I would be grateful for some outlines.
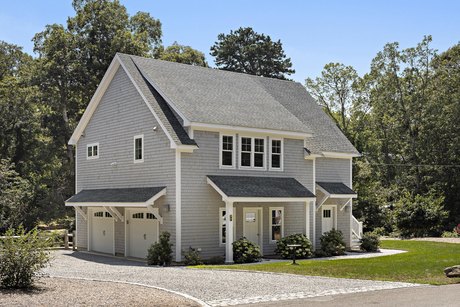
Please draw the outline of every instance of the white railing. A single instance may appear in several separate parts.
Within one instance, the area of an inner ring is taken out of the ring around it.
[[[361,239],[363,234],[363,223],[359,221],[353,216],[352,217],[352,222],[351,226],[352,232],[358,239]]]

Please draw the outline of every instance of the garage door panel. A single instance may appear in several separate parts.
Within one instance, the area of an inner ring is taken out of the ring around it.
[[[114,222],[113,218],[110,213],[104,210],[93,209],[91,212],[91,234],[90,232],[91,240],[91,251],[113,254],[114,244]]]
[[[127,216],[127,229],[128,233],[127,238],[128,242],[127,243],[128,250],[127,255],[132,257],[141,258],[146,258],[149,249],[152,244],[158,241],[158,236],[159,224],[154,215],[146,210],[138,209],[140,210],[130,210]]]

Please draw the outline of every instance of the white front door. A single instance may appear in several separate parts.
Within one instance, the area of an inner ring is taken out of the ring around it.
[[[127,233],[127,256],[139,258],[147,258],[148,250],[152,244],[158,241],[159,229],[159,222],[152,213],[145,209],[131,209],[127,211],[126,217]]]
[[[250,241],[258,245],[262,249],[262,225],[261,212],[261,208],[243,208],[243,236],[245,237]]]
[[[90,226],[90,250],[97,252],[113,254],[114,252],[114,219],[108,211],[101,209],[95,208],[90,211],[90,217],[91,221]]]
[[[323,204],[322,209],[322,232],[323,234],[335,228],[335,210],[334,206],[324,206]]]

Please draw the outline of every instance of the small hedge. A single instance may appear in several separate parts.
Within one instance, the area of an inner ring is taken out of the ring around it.
[[[5,238],[0,239],[0,287],[5,288],[30,288],[38,277],[40,277],[40,271],[48,265],[50,258],[49,248],[53,245],[54,238],[42,236],[35,228],[27,233],[21,225],[17,230],[9,229],[5,232]]]
[[[156,265],[169,266],[172,261],[172,245],[170,242],[170,232],[162,232],[159,238],[159,242],[152,244],[148,251],[147,259],[148,265]]]
[[[233,245],[233,257],[235,263],[247,263],[258,262],[261,260],[261,256],[260,247],[248,240],[244,236],[238,240],[232,243]]]
[[[197,249],[190,246],[188,251],[186,252],[184,252],[184,264],[192,266],[204,264],[200,256],[200,252]]]
[[[369,232],[364,234],[362,238],[360,240],[360,248],[362,251],[371,252],[376,252],[379,250],[380,242],[379,235],[376,234],[372,232]]]
[[[309,239],[303,234],[293,234],[288,236],[284,237],[278,241],[276,246],[275,253],[286,259],[292,257],[294,248],[292,247],[288,247],[288,245],[293,244],[298,244],[302,246],[295,248],[296,258],[299,259],[303,259],[311,257],[313,252],[312,249],[312,245]]]
[[[344,255],[346,247],[343,236],[343,233],[339,230],[332,229],[332,230],[323,234],[320,238],[320,245],[321,245],[320,249],[317,253],[317,256],[324,257],[335,256],[340,255]]]

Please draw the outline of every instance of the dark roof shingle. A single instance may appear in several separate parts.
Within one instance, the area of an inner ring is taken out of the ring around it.
[[[317,186],[318,185],[325,190],[330,194],[353,195],[357,194],[357,193],[343,183],[341,182],[316,182]]]
[[[293,178],[271,177],[234,176],[216,176],[208,175],[207,177],[229,197],[256,197],[299,198],[315,197],[315,195],[295,179]]]
[[[147,201],[166,188],[164,187],[144,187],[140,188],[127,188],[105,189],[96,189],[82,190],[67,200],[66,203],[85,203],[90,202],[113,203],[143,203]]]

